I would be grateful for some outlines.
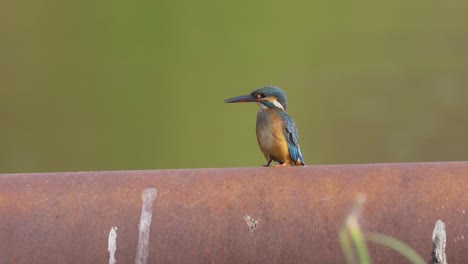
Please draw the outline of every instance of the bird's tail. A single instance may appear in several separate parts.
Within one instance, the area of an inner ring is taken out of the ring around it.
[[[305,164],[304,159],[301,152],[299,145],[297,147],[298,157],[297,162],[296,160],[297,165],[301,165],[304,166]]]

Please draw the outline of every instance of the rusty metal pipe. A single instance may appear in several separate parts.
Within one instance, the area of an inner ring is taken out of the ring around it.
[[[438,163],[312,166],[283,168],[251,168],[57,173],[21,174],[0,174],[0,263],[248,263],[345,263],[338,239],[338,229],[358,193],[366,194],[367,200],[360,221],[364,230],[384,233],[406,242],[431,263],[434,225],[439,218],[445,223],[447,240],[445,251],[448,263],[468,263],[468,162]],[[399,254],[381,246],[371,245],[370,250],[373,263],[407,263]]]

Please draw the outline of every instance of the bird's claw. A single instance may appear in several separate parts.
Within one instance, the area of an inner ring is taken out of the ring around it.
[[[283,162],[285,163],[274,165],[272,166],[274,167],[287,167],[290,165],[286,162]]]

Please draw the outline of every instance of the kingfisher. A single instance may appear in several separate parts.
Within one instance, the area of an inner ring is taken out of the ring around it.
[[[256,130],[257,141],[259,146],[267,161],[264,167],[269,167],[273,160],[279,163],[273,167],[282,166],[290,166],[305,165],[298,141],[298,134],[296,125],[292,118],[286,113],[287,105],[286,95],[284,91],[278,87],[274,86],[264,86],[255,90],[249,94],[226,99],[224,103],[256,102],[259,106],[259,110],[257,115]]]

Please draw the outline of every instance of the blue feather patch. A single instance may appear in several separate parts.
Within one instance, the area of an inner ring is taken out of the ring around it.
[[[305,164],[304,159],[303,159],[298,142],[298,134],[296,125],[292,118],[283,111],[282,112],[281,110],[280,115],[284,122],[284,127],[286,138],[288,142],[288,147],[290,156],[296,165],[297,164],[298,164],[299,159],[304,166]]]

